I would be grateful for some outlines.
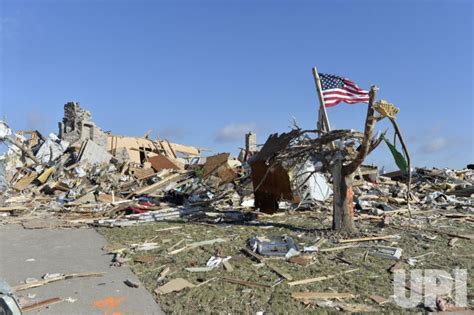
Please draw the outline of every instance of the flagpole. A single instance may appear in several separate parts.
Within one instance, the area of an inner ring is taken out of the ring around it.
[[[320,104],[317,127],[319,130],[323,130],[327,132],[332,130],[331,129],[327,114],[324,100],[322,92],[321,84],[318,72],[316,67],[315,67],[311,70],[313,71],[313,75],[315,82],[316,88],[318,95],[320,103]]]

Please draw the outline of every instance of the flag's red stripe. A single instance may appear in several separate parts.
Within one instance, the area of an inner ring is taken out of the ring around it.
[[[343,100],[338,100],[336,101],[325,103],[325,107],[331,107],[336,105],[342,102],[344,102],[348,104],[366,103],[368,103],[368,101],[363,101],[365,102],[358,101],[350,102]]]
[[[368,91],[366,91],[361,89],[355,90],[351,87],[346,86],[345,88],[344,86],[344,90],[350,91],[356,93],[368,94]]]
[[[353,82],[349,80],[345,79],[342,81],[347,85],[359,90],[363,90]]]
[[[327,102],[329,103],[333,101],[340,100],[346,102],[366,102],[370,99],[366,98],[350,98],[352,99],[342,98],[335,97],[331,98],[324,98],[325,102]]]
[[[339,95],[353,97],[368,97],[368,94],[364,93],[361,93],[357,94],[349,92],[341,91],[332,91],[328,90],[330,91],[323,91],[323,95],[326,96],[334,96]]]
[[[343,102],[350,104],[363,103],[367,103],[369,100],[369,92],[362,89],[349,79],[342,78],[342,81],[344,84],[342,88],[335,88],[329,89],[322,91],[322,92],[326,107],[331,107]]]

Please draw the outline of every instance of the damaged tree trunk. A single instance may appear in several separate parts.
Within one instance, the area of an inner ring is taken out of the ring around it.
[[[354,219],[353,196],[352,185],[353,175],[351,174],[345,176],[343,173],[343,166],[342,157],[337,159],[332,171],[333,179],[333,229],[340,231],[355,232]]]
[[[373,105],[376,92],[376,87],[372,85],[369,95],[369,101],[366,120],[365,124],[364,137],[358,153],[355,159],[349,165],[343,165],[343,161],[342,156],[337,157],[333,169],[333,227],[334,230],[347,232],[351,233],[356,231],[354,223],[353,192],[352,185],[354,173],[363,162],[368,153],[369,153],[373,130],[376,122]]]

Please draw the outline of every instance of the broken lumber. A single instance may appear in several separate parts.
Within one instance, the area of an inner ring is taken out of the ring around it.
[[[317,282],[334,278],[340,275],[341,275],[357,271],[360,268],[355,268],[357,269],[351,269],[343,272],[339,274],[323,276],[314,278],[310,278],[296,281],[290,282],[288,284],[289,286],[293,286],[297,285],[306,284]]]
[[[269,268],[280,276],[288,280],[293,280],[293,277],[279,268],[269,263],[261,256],[257,254],[246,248],[243,248],[242,251],[247,254],[251,256],[257,260],[258,262],[263,263]]]
[[[56,298],[52,298],[45,300],[33,303],[34,304],[25,305],[27,306],[21,308],[22,313],[23,312],[26,312],[40,308],[45,307],[65,301],[63,299],[59,297],[54,297]]]
[[[326,292],[295,292],[291,293],[292,298],[299,300],[321,299],[338,299],[355,298],[355,295],[348,293]]]
[[[345,245],[343,246],[342,246],[330,248],[319,249],[319,252],[330,252],[340,250],[351,248],[355,248],[360,246],[356,245]]]
[[[226,271],[228,272],[232,272],[233,270],[233,268],[231,264],[226,260],[224,262],[223,260],[223,265]]]
[[[379,240],[384,240],[399,237],[396,235],[387,235],[385,236],[377,236],[371,237],[359,238],[351,239],[339,240],[339,243],[344,243],[361,242]]]
[[[0,207],[0,212],[5,212],[20,211],[24,211],[28,210],[28,208],[23,206],[8,206],[6,207]]]
[[[13,287],[11,291],[16,292],[28,289],[37,287],[42,286],[51,282],[68,279],[80,277],[90,277],[101,276],[105,274],[105,272],[87,272],[83,273],[79,273],[63,274],[59,276],[54,278],[35,281],[30,283],[22,284]]]
[[[156,190],[164,187],[170,183],[174,181],[178,181],[187,177],[190,173],[191,172],[187,172],[185,173],[177,173],[167,177],[153,184],[137,190],[128,195],[125,199],[129,199],[131,197],[135,195],[139,195],[147,193],[150,193]]]

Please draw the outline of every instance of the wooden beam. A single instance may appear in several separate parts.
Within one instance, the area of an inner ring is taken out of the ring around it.
[[[290,295],[295,299],[300,300],[322,299],[340,299],[351,298],[355,298],[355,295],[351,293],[347,293],[327,292],[294,292]]]

